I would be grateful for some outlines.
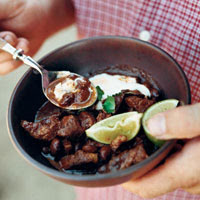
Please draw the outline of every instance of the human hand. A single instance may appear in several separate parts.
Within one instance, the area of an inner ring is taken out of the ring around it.
[[[0,50],[0,75],[3,75],[8,73],[12,71],[22,64],[21,61],[14,60],[12,57],[12,55],[7,53],[2,50]],[[18,49],[23,49],[25,54],[26,53],[27,53],[29,49],[29,42],[27,39],[23,38],[22,37],[18,38],[17,37],[14,33],[6,31],[2,31],[4,32],[0,32],[0,38],[2,38],[12,45]]]
[[[73,23],[74,22],[73,11],[73,7],[70,0],[61,0],[57,1],[53,0],[34,0],[36,1],[28,0],[0,0],[0,37],[8,41],[9,43],[17,48],[23,49],[28,55],[33,56],[38,50],[46,38],[48,37],[57,31]],[[0,75],[2,75],[10,72],[22,64],[20,61],[14,61],[10,55],[0,50]]]
[[[28,55],[34,55],[37,50],[38,50],[44,39],[44,37],[37,36],[40,34],[36,34],[36,30],[41,32],[41,28],[36,28],[41,26],[39,19],[35,8],[39,8],[38,3],[34,3],[34,1],[18,0],[13,2],[12,0],[8,0],[4,1],[0,1],[0,37],[4,39],[12,45],[18,49],[21,48],[28,54],[30,44],[31,46],[31,50]],[[12,71],[23,63],[13,60],[11,55],[5,52],[0,50],[0,75],[6,74]],[[42,9],[38,9],[37,13],[40,13]]]
[[[200,194],[200,151],[200,130],[200,103],[192,105],[179,107],[173,110],[158,114],[149,120],[148,125],[149,130],[153,135],[159,139],[169,139],[176,138],[181,139],[185,138],[189,139],[184,146],[181,151],[174,154],[167,159],[164,164],[163,164],[158,167],[137,180],[132,180],[122,185],[128,190],[133,193],[145,198],[151,198],[156,197],[175,190],[176,189],[181,188],[191,193],[196,194]]]

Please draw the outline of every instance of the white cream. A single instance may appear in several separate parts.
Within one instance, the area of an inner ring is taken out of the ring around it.
[[[103,106],[101,101],[98,101],[97,105],[96,103],[96,110],[103,110]]]
[[[70,75],[70,72],[68,71],[60,71],[57,76],[57,79],[60,78],[66,77]]]
[[[144,95],[150,97],[151,95],[151,94],[148,88],[142,84],[138,83],[137,82],[136,78],[127,76],[119,75],[111,75],[104,73],[93,76],[89,79],[94,85],[95,86],[99,86],[104,92],[102,99],[106,99],[108,97],[106,96],[111,96],[121,92],[123,90],[137,90]]]
[[[77,84],[76,83],[74,80],[66,78],[65,81],[62,82],[57,84],[55,87],[54,92],[54,96],[55,94],[56,99],[60,101],[62,99],[63,95],[67,93],[76,92],[76,89],[75,88]]]

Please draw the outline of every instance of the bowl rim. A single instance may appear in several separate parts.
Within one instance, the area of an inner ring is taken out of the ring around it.
[[[7,124],[8,134],[11,141],[13,145],[19,154],[30,164],[40,171],[50,176],[60,179],[65,179],[82,182],[87,181],[96,181],[106,179],[112,179],[125,176],[132,174],[136,171],[154,160],[168,148],[175,143],[175,140],[171,140],[166,142],[165,144],[152,154],[146,159],[140,162],[125,169],[111,172],[103,174],[93,174],[89,175],[77,174],[72,174],[64,173],[55,169],[48,167],[34,159],[23,149],[17,140],[15,136],[13,127],[11,121],[12,115],[11,117],[13,101],[15,100],[15,96],[19,87],[26,77],[30,76],[32,72],[32,69],[28,69],[20,79],[16,85],[12,93],[11,97],[9,101],[7,113]],[[178,70],[185,80],[188,93],[187,102],[189,104],[191,103],[191,99],[190,86],[187,78],[183,70],[178,63],[172,56],[162,49],[153,44],[136,38],[123,36],[97,36],[93,37],[87,38],[70,43],[56,49],[47,54],[40,59],[39,58],[39,63],[44,60],[50,55],[67,47],[73,46],[79,44],[89,41],[105,39],[121,39],[130,40],[133,42],[137,42],[142,43],[158,51],[166,56],[174,62]]]

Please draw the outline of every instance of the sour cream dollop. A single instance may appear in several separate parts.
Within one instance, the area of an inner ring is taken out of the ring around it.
[[[94,76],[89,79],[93,84],[95,86],[99,86],[104,92],[104,96],[103,94],[102,100],[108,98],[106,97],[111,96],[121,92],[123,90],[137,90],[144,95],[150,97],[151,95],[150,90],[144,85],[140,83],[137,83],[137,79],[133,77],[121,75],[112,75],[105,73],[101,73],[103,74],[98,74]]]
[[[59,82],[55,87],[54,92],[55,98],[59,101],[63,98],[64,94],[68,93],[75,92],[77,91],[76,87],[77,85],[75,81],[70,79],[66,79],[62,82]]]

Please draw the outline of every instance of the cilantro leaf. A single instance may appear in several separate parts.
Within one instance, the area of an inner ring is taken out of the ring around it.
[[[98,94],[97,99],[100,101],[101,100],[104,93],[104,91],[99,87],[101,86],[96,86],[97,94]]]
[[[103,109],[108,113],[114,113],[115,109],[115,98],[112,96],[108,96],[105,101],[103,105]]]

